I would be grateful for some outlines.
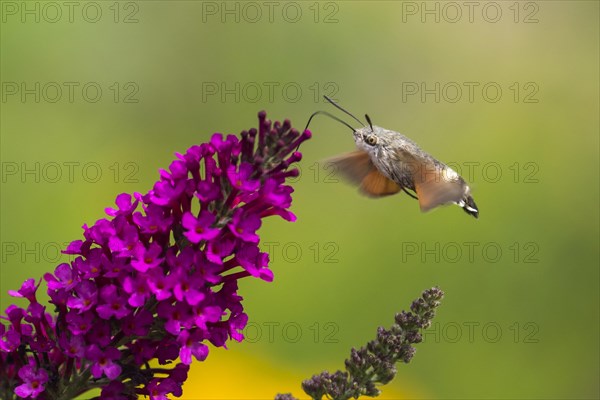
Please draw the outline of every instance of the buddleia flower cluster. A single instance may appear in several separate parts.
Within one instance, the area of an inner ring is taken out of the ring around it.
[[[296,216],[290,211],[293,188],[285,184],[286,178],[298,176],[298,170],[290,167],[302,157],[295,149],[312,134],[293,129],[289,121],[271,123],[264,112],[259,112],[259,128],[243,131],[240,136],[214,134],[208,143],[193,146],[171,163],[147,194],[119,194],[116,199],[116,208],[106,208],[107,217],[90,226],[84,225],[83,239],[71,242],[63,253],[72,255],[74,261],[61,264],[43,277],[52,306],[42,305],[35,296],[43,280],[27,279],[19,290],[9,292],[28,301],[28,307],[8,306],[0,324],[0,398],[71,399],[99,387],[102,399],[129,400],[144,395],[156,400],[180,395],[192,359],[205,360],[209,352],[208,344],[224,348],[228,340],[243,341],[242,331],[248,321],[236,281],[245,277],[273,281],[268,254],[260,250],[258,232],[263,218],[276,215],[293,222]]]

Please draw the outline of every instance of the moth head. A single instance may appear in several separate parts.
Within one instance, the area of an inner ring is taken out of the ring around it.
[[[365,126],[365,127],[358,129],[354,132],[354,139],[358,148],[369,153],[375,152],[379,149],[387,147],[391,142],[392,138],[388,133],[389,131],[377,126]]]

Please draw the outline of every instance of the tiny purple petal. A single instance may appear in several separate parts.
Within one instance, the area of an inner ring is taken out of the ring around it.
[[[182,220],[182,224],[185,229],[184,235],[193,243],[198,243],[203,240],[210,240],[216,237],[221,231],[217,228],[213,228],[211,227],[215,220],[215,216],[206,210],[201,212],[198,218],[194,217],[190,212],[186,212],[183,216]]]
[[[260,218],[255,214],[250,213],[250,214],[245,213],[241,210],[238,210],[234,215],[229,225],[228,226],[231,232],[237,237],[246,242],[257,243],[259,242],[259,237],[256,233],[256,230],[260,228],[261,224]]]

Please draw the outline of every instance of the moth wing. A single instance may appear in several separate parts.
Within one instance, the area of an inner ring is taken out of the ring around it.
[[[378,197],[390,195],[398,193],[401,189],[401,187],[393,181],[386,177],[377,170],[374,166],[372,171],[365,176],[360,186],[360,192],[370,197]]]
[[[371,197],[379,197],[394,194],[401,190],[400,186],[379,172],[372,162],[368,153],[358,150],[328,160],[328,164],[334,167],[336,173],[340,173],[340,175],[351,183],[360,187],[361,193]]]
[[[451,203],[458,203],[464,195],[464,190],[463,185],[458,182],[451,182],[447,181],[443,182],[433,181],[425,181],[419,184],[416,184],[416,190],[421,210],[425,212],[430,210],[440,205]]]
[[[461,201],[465,194],[465,182],[454,171],[443,165],[439,165],[430,157],[424,157],[416,155],[400,150],[400,157],[412,176],[421,211],[426,212],[440,205]]]
[[[360,185],[365,177],[369,174],[374,167],[369,155],[363,151],[357,150],[327,160],[327,165],[333,167],[336,174],[338,173],[345,179],[355,185]]]

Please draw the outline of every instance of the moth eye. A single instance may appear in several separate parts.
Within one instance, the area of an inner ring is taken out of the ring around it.
[[[372,146],[376,144],[377,142],[377,138],[376,136],[371,134],[365,137],[365,142],[370,145]]]

